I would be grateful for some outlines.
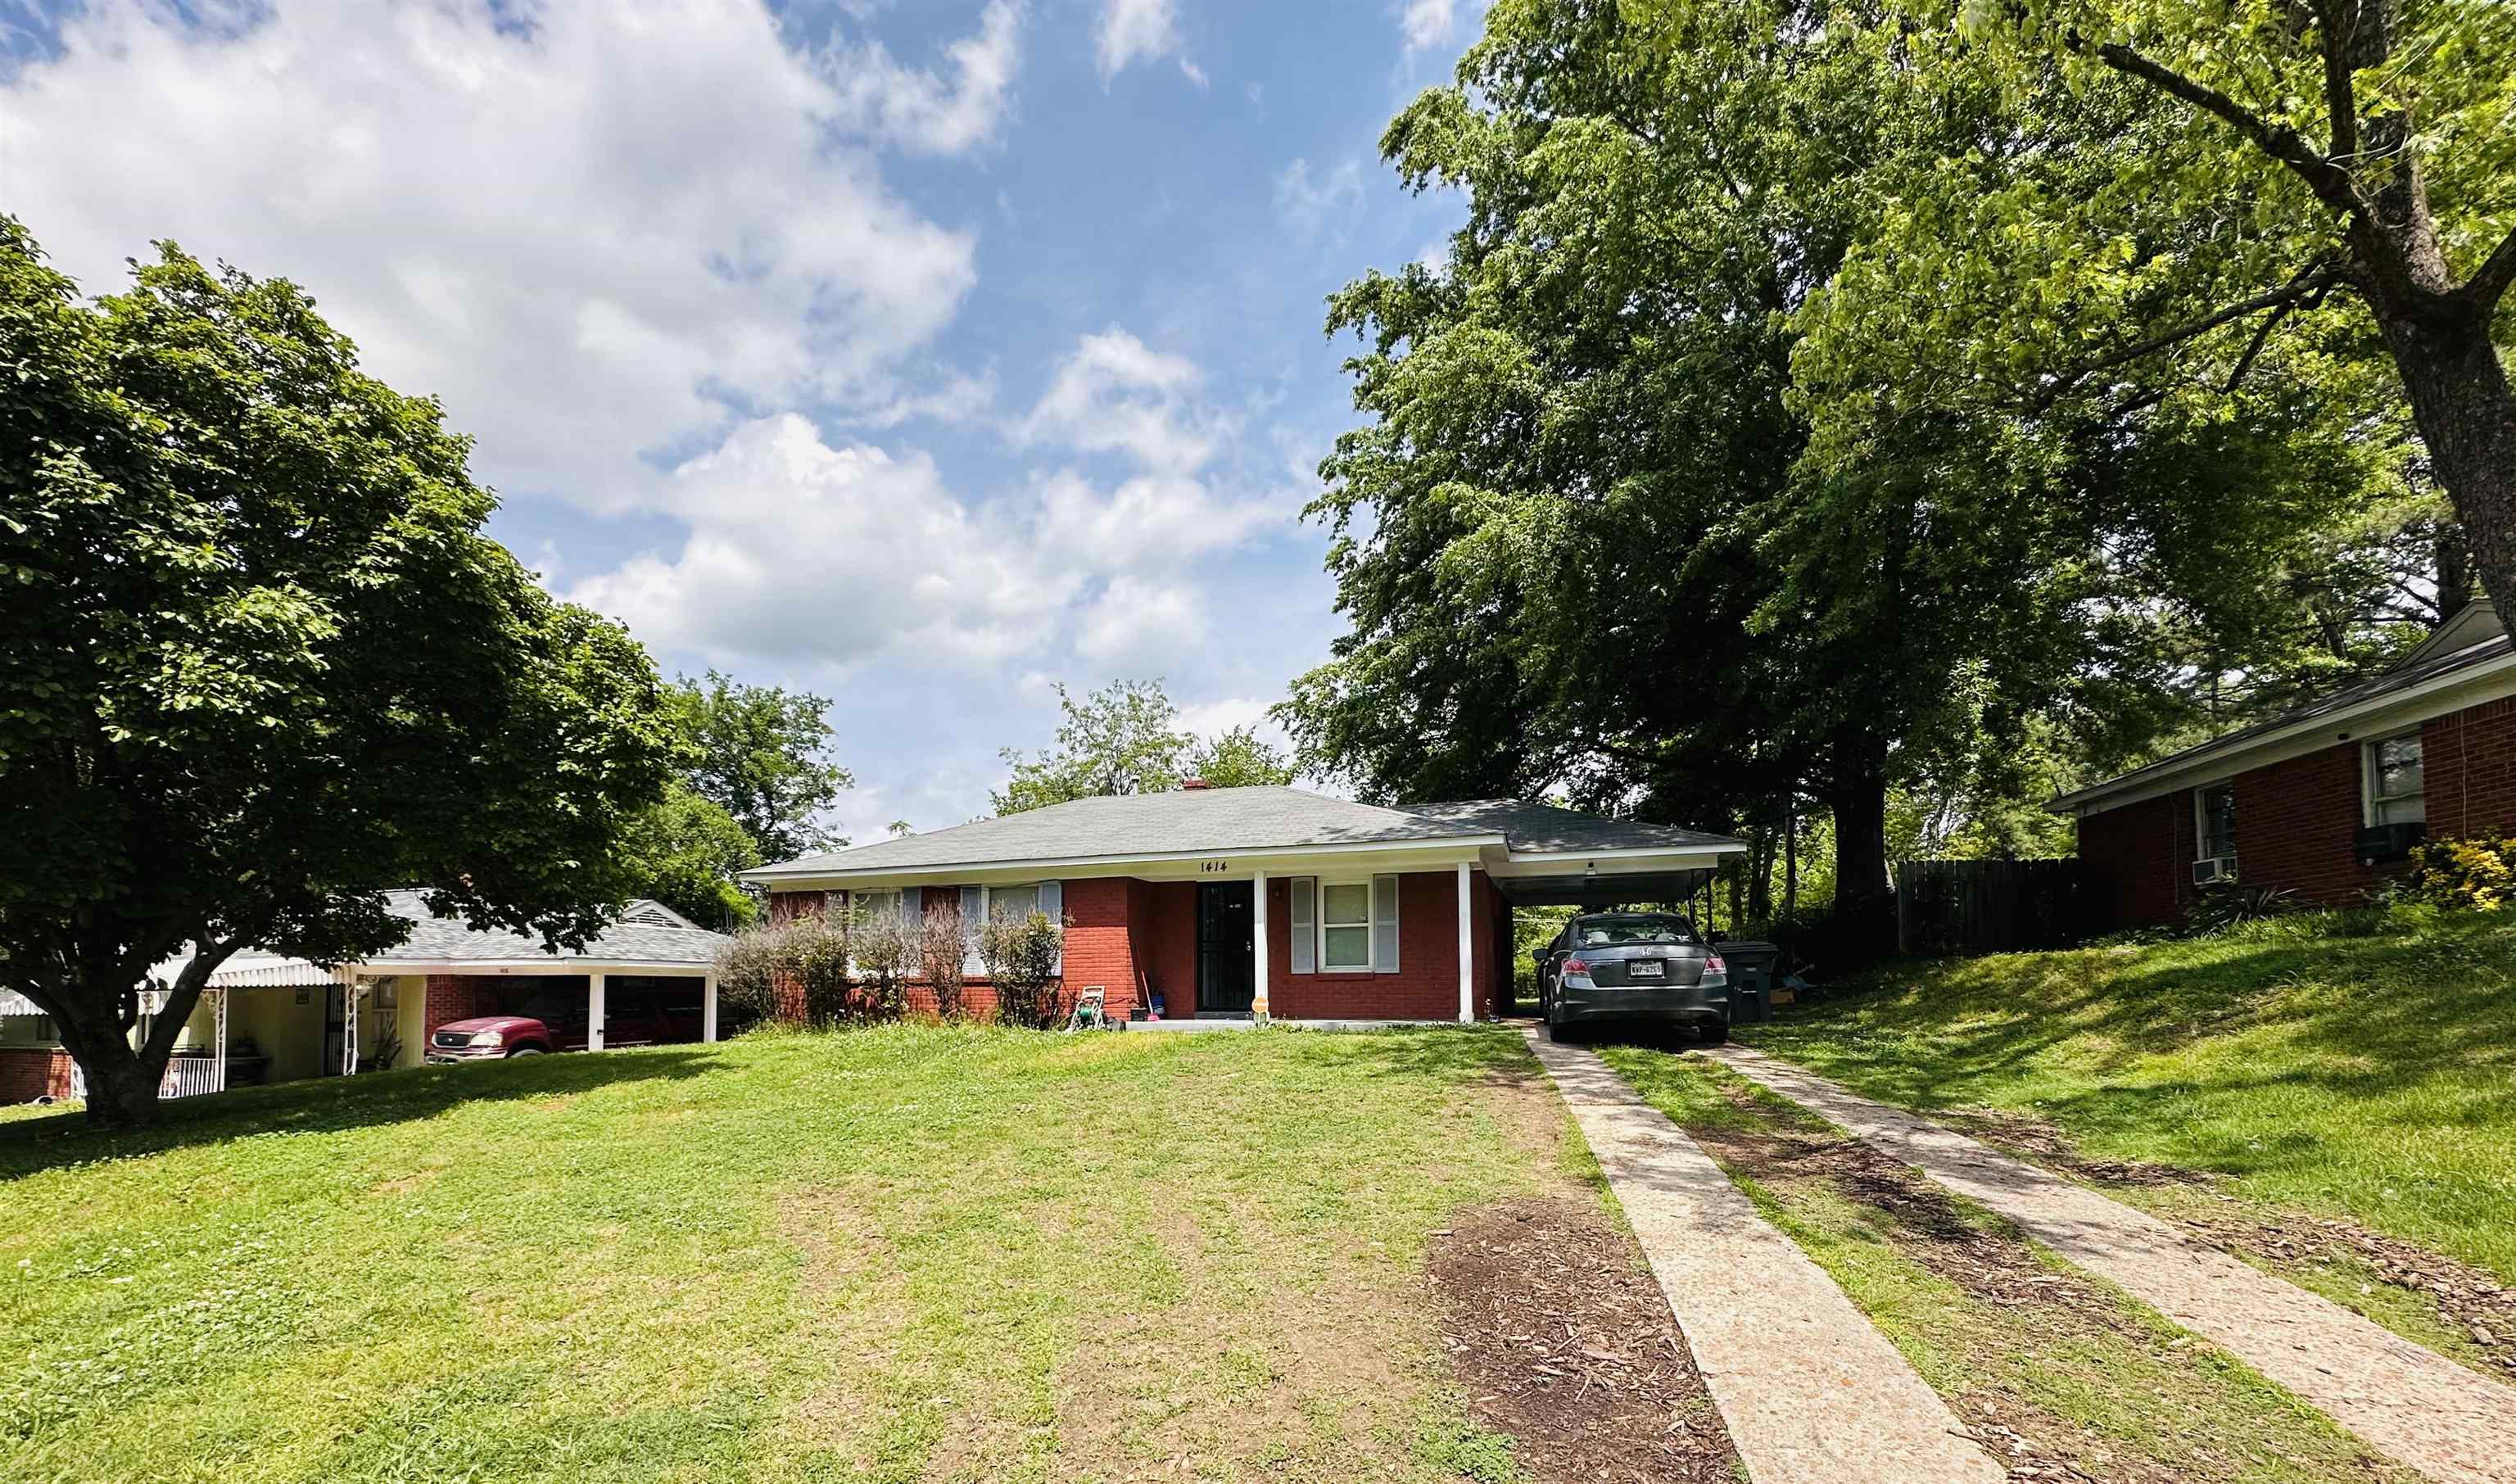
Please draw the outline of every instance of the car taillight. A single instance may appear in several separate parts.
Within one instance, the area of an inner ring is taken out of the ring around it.
[[[1707,955],[1704,966],[1704,972],[1712,974],[1726,974],[1726,965],[1724,959],[1717,954]]]
[[[1562,973],[1587,975],[1591,972],[1591,966],[1580,957],[1567,957],[1562,966]]]

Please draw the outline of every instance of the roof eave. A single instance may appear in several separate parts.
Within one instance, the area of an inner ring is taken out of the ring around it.
[[[1106,869],[1134,864],[1168,865],[1205,860],[1238,860],[1269,857],[1466,850],[1508,846],[1505,835],[1483,832],[1385,840],[1221,847],[1168,852],[1130,852],[1094,855],[962,861],[919,866],[887,866],[876,863],[859,867],[761,868],[739,873],[740,881],[770,886],[881,877],[946,876],[959,872],[1076,869]]]
[[[2182,779],[2221,776],[2238,770],[2225,765],[2232,760],[2288,745],[2317,732],[2390,709],[2411,707],[2444,694],[2487,687],[2491,682],[2516,679],[2516,652],[2443,673],[2419,684],[2370,697],[2357,703],[2303,718],[2269,732],[2207,743],[2085,788],[2054,797],[2044,808],[2055,815],[2079,816],[2091,812],[2086,806],[2107,801],[2133,803],[2154,792],[2171,791]]]

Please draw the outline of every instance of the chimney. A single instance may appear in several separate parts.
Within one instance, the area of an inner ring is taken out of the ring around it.
[[[1185,790],[1201,790],[1210,789],[1213,785],[1206,780],[1200,777],[1189,777],[1183,779],[1180,786]]]

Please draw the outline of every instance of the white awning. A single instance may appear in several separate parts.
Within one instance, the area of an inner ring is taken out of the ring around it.
[[[38,1016],[46,1013],[31,1001],[12,992],[0,991],[0,1016]]]

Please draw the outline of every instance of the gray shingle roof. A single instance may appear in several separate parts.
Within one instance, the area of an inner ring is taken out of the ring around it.
[[[478,931],[458,918],[439,918],[430,913],[418,890],[399,890],[387,893],[390,911],[413,922],[411,934],[403,944],[374,956],[380,961],[395,962],[422,959],[455,962],[491,960],[545,961],[554,957],[615,961],[703,964],[713,960],[719,948],[728,941],[724,935],[690,926],[665,925],[657,914],[683,921],[659,905],[643,899],[627,905],[622,917],[576,954],[550,954],[536,937],[501,930]]]
[[[1514,849],[1704,848],[1733,842],[1716,837],[1506,799],[1385,808],[1279,785],[1177,790],[1088,798],[772,866],[747,874],[751,880],[855,871],[914,870],[1039,860],[1111,859],[1348,844],[1398,844],[1505,836]]]
[[[2415,651],[2405,663],[2372,678],[2144,766],[2056,798],[2048,807],[2065,811],[2076,803],[2107,795],[2151,777],[2168,775],[2217,754],[2242,752],[2250,743],[2323,716],[2329,715],[2507,657],[2516,648],[2508,635],[2502,632],[2457,648]]]
[[[1740,844],[1733,838],[1677,827],[1604,817],[1525,800],[1490,799],[1408,806],[1412,814],[1469,828],[1505,835],[1512,851],[1524,853],[1570,853],[1625,849],[1711,850]]]

